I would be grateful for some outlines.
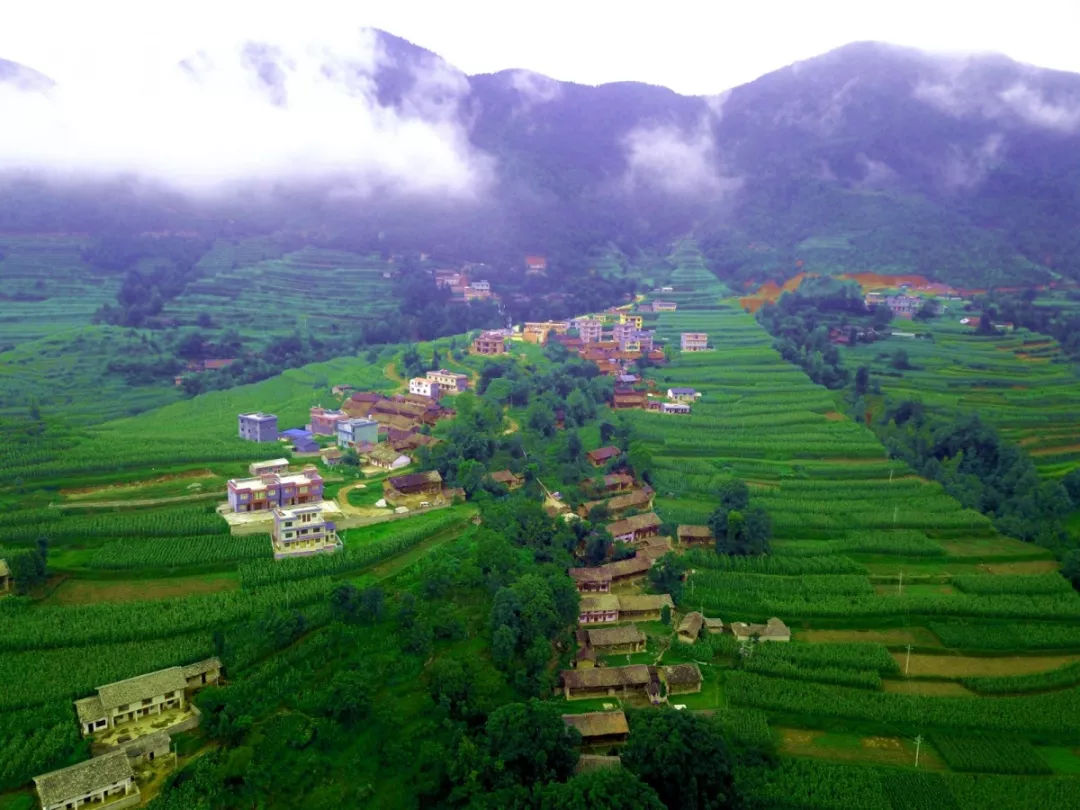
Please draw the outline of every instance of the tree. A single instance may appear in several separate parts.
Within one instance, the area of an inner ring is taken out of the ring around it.
[[[869,385],[869,369],[866,365],[862,365],[857,369],[855,377],[855,394],[859,397],[864,396],[867,392]]]
[[[665,810],[665,806],[661,801],[655,790],[622,767],[613,767],[579,773],[565,783],[552,782],[540,790],[539,810]]]
[[[1061,573],[1072,585],[1075,589],[1080,590],[1080,549],[1072,549],[1066,553],[1062,559]]]
[[[665,604],[661,606],[661,615],[660,620],[663,625],[668,626],[671,624],[671,609],[669,605]]]
[[[354,725],[365,718],[371,710],[373,701],[372,697],[375,686],[373,679],[366,671],[353,669],[339,669],[333,674],[329,687],[328,707],[331,716],[347,725]]]
[[[739,479],[732,479],[723,482],[718,488],[719,506],[726,512],[733,510],[745,510],[749,504],[749,489],[745,482]]]
[[[665,806],[685,810],[714,810],[736,806],[731,756],[719,726],[710,718],[670,709],[637,711],[630,714],[630,734],[621,752],[621,760],[624,767],[654,789]]]
[[[651,584],[658,592],[671,594],[673,600],[678,601],[680,596],[687,565],[683,558],[668,551],[649,569],[648,577]]]
[[[891,355],[890,364],[894,369],[901,370],[912,369],[906,349],[898,349]]]
[[[485,740],[486,766],[482,780],[490,788],[508,787],[514,783],[528,786],[551,781],[565,781],[571,774],[578,759],[577,747],[580,742],[580,733],[562,720],[560,709],[554,704],[533,699],[526,703],[512,703],[501,706],[491,713],[485,725]]]

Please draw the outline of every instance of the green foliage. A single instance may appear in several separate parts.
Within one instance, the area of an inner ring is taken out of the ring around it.
[[[1068,688],[1080,685],[1080,662],[1073,662],[1044,672],[1010,676],[1001,676],[971,677],[960,679],[965,686],[981,694],[1008,694]]]
[[[894,810],[956,810],[957,804],[944,778],[935,772],[890,770],[881,774],[882,782]]]
[[[881,689],[881,679],[877,671],[827,667],[810,667],[800,666],[789,661],[773,659],[765,657],[752,656],[746,660],[743,666],[746,671],[777,677],[870,689]]]
[[[1025,740],[994,734],[984,734],[964,736],[941,732],[935,732],[929,737],[935,748],[952,770],[959,771],[971,771],[995,773],[1032,775],[1049,774],[1051,770],[1038,754],[1030,743]]]
[[[818,810],[847,810],[855,807],[867,810],[893,810],[883,786],[880,772],[874,768],[838,765],[807,758],[780,758],[774,767],[741,767],[737,769],[737,786],[744,799],[744,805],[752,810],[792,810],[807,808]]]
[[[622,767],[616,766],[578,773],[564,783],[553,782],[543,788],[539,801],[539,810],[639,810],[664,810],[665,806],[661,801],[655,790]]]
[[[688,566],[682,557],[668,552],[655,562],[648,572],[648,581],[656,592],[671,594],[673,600],[678,601],[683,589],[683,579]]]
[[[788,552],[785,547],[785,556],[772,555],[752,556],[742,556],[718,554],[695,548],[685,554],[684,558],[690,566],[696,569],[704,568],[741,573],[750,573],[778,575],[833,574],[865,574],[866,570],[864,566],[845,556],[823,554],[819,556],[805,557],[786,556]]]
[[[719,724],[709,718],[669,709],[659,710],[641,710],[629,713],[630,733],[620,755],[623,766],[655,789],[665,806],[702,810],[737,806],[733,780],[731,755]]]
[[[991,594],[1045,594],[1068,593],[1071,589],[1068,581],[1056,573],[1034,575],[971,575],[953,576],[949,581],[958,589],[966,593],[990,595]]]
[[[1042,623],[1030,623],[1020,626],[1010,623],[992,623],[983,624],[962,621],[930,622],[929,627],[945,646],[963,649],[986,650],[1043,650],[1080,648],[1080,627],[1068,624]]]
[[[253,535],[233,536],[227,533],[214,535],[203,535],[172,537],[152,539],[122,539],[107,543],[94,551],[86,565],[91,568],[118,570],[147,568],[154,569],[222,563],[257,559],[270,556],[271,548],[269,535]]]
[[[39,774],[86,758],[86,744],[82,741],[69,703],[54,702],[39,706],[23,709],[0,711],[0,791],[17,787]]]
[[[756,646],[753,658],[764,661],[787,662],[800,668],[811,669],[819,667],[834,669],[838,668],[862,671],[868,670],[886,675],[897,674],[900,668],[884,645],[869,643],[818,643],[808,644],[795,642],[784,644],[764,644]]]

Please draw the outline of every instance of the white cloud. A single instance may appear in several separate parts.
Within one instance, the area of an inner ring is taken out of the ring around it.
[[[464,77],[432,56],[408,67],[400,105],[380,104],[373,75],[390,60],[371,31],[362,31],[349,37],[287,45],[244,43],[198,52],[180,64],[173,62],[110,75],[68,76],[46,95],[27,93],[0,84],[0,109],[5,123],[0,129],[0,169],[35,168],[74,178],[132,174],[163,180],[183,190],[208,192],[251,180],[336,180],[361,193],[389,188],[406,193],[435,193],[467,198],[482,189],[492,170],[491,159],[471,148],[459,108],[469,88]]]
[[[1017,82],[997,95],[1006,104],[1011,111],[1032,125],[1064,132],[1074,132],[1080,124],[1080,100],[1073,99],[1073,105],[1057,104],[1047,100],[1039,89]]]
[[[669,124],[641,124],[626,135],[623,142],[627,164],[626,185],[630,187],[648,186],[676,195],[698,195],[721,196],[740,188],[742,180],[722,174],[719,167],[719,158],[713,138],[706,121],[702,120],[694,129],[688,130]]]
[[[560,97],[562,90],[560,83],[556,80],[544,75],[526,70],[512,70],[509,76],[510,85],[521,95],[521,107],[526,109],[536,105],[551,102]]]
[[[953,189],[965,189],[979,185],[1001,159],[1004,151],[1005,141],[1004,135],[1000,133],[992,133],[986,137],[980,145],[973,149],[967,150],[955,145],[950,148],[950,152],[943,169],[942,177],[946,186]]]

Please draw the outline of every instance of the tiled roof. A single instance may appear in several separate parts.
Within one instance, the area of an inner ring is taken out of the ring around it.
[[[615,537],[631,532],[654,527],[658,527],[662,524],[659,518],[655,513],[650,512],[642,515],[635,515],[630,517],[610,524],[606,527],[609,533]]]
[[[442,483],[442,478],[438,471],[423,472],[391,477],[387,479],[390,485],[396,489],[411,487],[429,483]]]
[[[622,686],[643,686],[650,681],[650,674],[649,667],[645,665],[632,665],[621,667],[604,667],[575,670],[564,670],[561,674],[564,685],[571,689],[592,689]]]
[[[220,670],[222,666],[220,659],[216,657],[211,657],[182,667],[183,674],[186,679],[216,670]]]
[[[663,672],[665,681],[670,685],[689,685],[698,684],[702,682],[701,672],[696,664],[687,663],[669,666],[663,666]]]
[[[597,595],[586,595],[581,597],[580,604],[580,612],[603,611],[617,611],[620,606],[620,601],[618,596],[611,594],[599,594]]]
[[[133,777],[133,772],[126,754],[120,750],[33,778],[43,806],[58,804],[113,785]]]
[[[648,594],[629,594],[618,597],[620,611],[639,612],[655,610],[659,610],[665,605],[672,609],[674,605],[669,594],[652,595]]]
[[[613,711],[611,712],[592,712],[581,714],[567,714],[562,716],[563,721],[569,726],[576,728],[583,738],[628,734],[629,730],[627,721],[623,711]]]
[[[642,643],[646,640],[644,634],[633,624],[596,628],[586,628],[585,633],[590,645],[597,647],[616,646],[621,645]]]
[[[187,685],[182,669],[177,666],[138,676],[99,687],[97,691],[103,708],[108,711],[123,705],[129,705],[147,698],[151,698],[175,691],[183,691]]]
[[[90,697],[74,701],[77,716],[81,724],[92,723],[100,719],[105,718],[106,714],[99,697],[95,695]]]

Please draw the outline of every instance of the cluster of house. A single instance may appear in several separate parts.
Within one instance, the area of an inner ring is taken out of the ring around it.
[[[691,387],[671,387],[666,390],[666,400],[663,394],[656,390],[652,381],[641,381],[637,375],[623,374],[617,377],[612,402],[612,408],[617,410],[638,409],[665,414],[686,415],[691,413],[693,404],[702,394]]]
[[[940,304],[937,299],[914,296],[902,292],[898,294],[888,295],[879,291],[872,291],[865,294],[864,301],[867,308],[871,309],[883,303],[891,311],[894,316],[901,318],[911,319],[925,306],[929,305],[935,314],[940,310]],[[962,300],[953,295],[954,300]],[[907,285],[901,285],[903,289]]]
[[[667,701],[670,695],[701,692],[702,676],[696,663],[686,663],[666,666],[653,666],[642,664],[613,667],[592,667],[563,670],[560,674],[562,692],[567,700],[609,697],[632,698],[636,696],[646,698],[655,706]]]
[[[236,358],[208,358],[188,361],[185,366],[185,370],[188,374],[193,373],[198,373],[223,369],[231,365],[236,362]],[[174,377],[174,385],[178,386],[182,385],[187,374],[179,374]]]
[[[452,300],[463,301],[498,299],[497,295],[492,292],[490,283],[486,280],[481,279],[470,281],[469,272],[473,270],[483,271],[483,265],[471,265],[462,270],[442,269],[434,271],[434,279],[437,287],[448,289],[453,297]]]
[[[141,805],[142,799],[136,780],[135,768],[157,761],[175,759],[171,751],[171,735],[197,726],[201,715],[190,702],[190,694],[206,685],[218,683],[221,670],[220,659],[212,658],[184,666],[176,666],[98,687],[95,695],[73,702],[82,735],[91,739],[92,759],[33,778],[43,810],[72,810],[87,805],[109,804],[113,809]]]

